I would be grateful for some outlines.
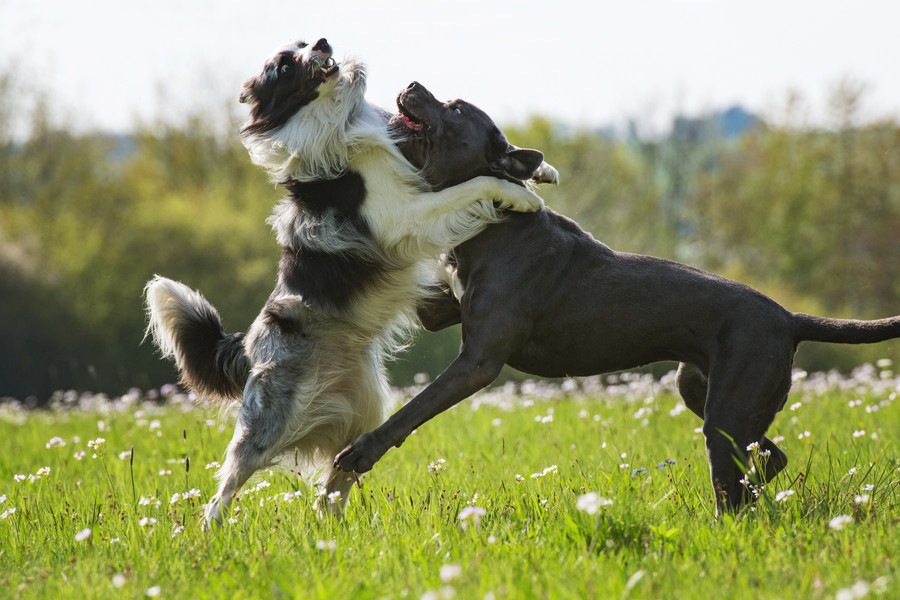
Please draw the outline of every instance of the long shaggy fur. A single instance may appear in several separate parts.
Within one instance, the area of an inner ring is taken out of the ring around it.
[[[401,346],[415,320],[415,300],[431,284],[439,251],[467,240],[500,217],[492,201],[521,210],[536,210],[542,203],[530,190],[485,176],[439,192],[428,192],[419,172],[403,158],[387,130],[387,113],[364,101],[366,69],[357,61],[344,61],[339,78],[316,78],[313,56],[330,56],[330,46],[322,39],[313,47],[298,43],[269,60],[259,76],[247,82],[242,98],[251,103],[251,117],[241,134],[252,159],[288,190],[290,195],[277,205],[269,222],[283,251],[276,288],[245,336],[226,334],[216,310],[199,294],[178,283],[157,276],[147,286],[148,330],[163,356],[174,358],[186,385],[201,394],[223,398],[244,397],[236,429],[219,476],[219,491],[207,507],[207,520],[217,520],[238,490],[255,471],[285,461],[309,479],[317,479],[324,487],[322,508],[339,515],[355,477],[333,469],[332,458],[349,442],[383,422],[389,388],[383,366],[384,359]],[[262,100],[281,97],[297,103],[297,113],[273,126],[265,120],[269,114],[284,115],[283,106],[271,113]],[[278,95],[282,81],[290,81],[291,89]]]
[[[181,284],[156,275],[146,286],[145,293],[148,310],[148,325],[145,336],[153,339],[164,358],[173,358],[181,375],[182,384],[203,396],[222,399],[234,398],[242,393],[251,366],[244,352],[244,333],[226,334],[217,311],[202,295]]]

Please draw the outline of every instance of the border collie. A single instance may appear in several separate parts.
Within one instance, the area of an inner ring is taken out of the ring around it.
[[[503,217],[494,204],[520,211],[536,211],[544,205],[539,197],[521,185],[485,176],[433,193],[418,170],[403,157],[388,130],[389,114],[365,101],[366,68],[355,59],[336,64],[329,43],[322,38],[312,46],[300,41],[278,50],[244,86],[241,98],[251,109],[240,135],[254,163],[263,167],[289,192],[269,220],[282,250],[276,287],[246,335],[226,335],[217,312],[202,296],[182,284],[157,276],[145,288],[149,324],[147,330],[164,357],[174,358],[185,385],[201,395],[242,401],[237,424],[218,477],[219,489],[206,508],[206,521],[218,520],[242,485],[258,470],[283,462],[324,487],[316,504],[330,514],[340,515],[356,475],[334,470],[332,460],[341,448],[384,421],[388,385],[382,364],[415,320],[415,302],[432,278],[439,251],[461,244]]]

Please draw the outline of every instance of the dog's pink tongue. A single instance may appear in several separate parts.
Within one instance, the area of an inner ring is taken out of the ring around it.
[[[422,125],[414,122],[410,118],[405,115],[401,115],[404,124],[409,128],[417,131],[421,129]]]

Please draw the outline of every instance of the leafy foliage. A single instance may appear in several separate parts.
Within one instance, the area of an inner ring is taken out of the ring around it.
[[[0,224],[0,332],[6,360],[0,361],[0,395],[46,399],[53,390],[71,388],[120,393],[131,386],[156,387],[176,376],[141,340],[145,323],[141,303],[142,286],[156,272],[182,281],[205,294],[218,307],[230,330],[245,330],[272,288],[278,251],[265,220],[280,192],[251,164],[237,138],[234,115],[196,114],[177,122],[163,121],[142,125],[131,137],[75,133],[71,127],[55,122],[46,102],[39,99],[23,107],[22,92],[11,75],[0,76]],[[859,125],[860,91],[848,84],[834,92],[834,128],[805,128],[801,115],[790,114],[781,123],[756,123],[738,137],[726,137],[711,119],[680,119],[667,137],[632,135],[623,141],[586,130],[568,131],[542,117],[506,131],[513,144],[541,149],[562,174],[562,185],[541,191],[551,207],[571,216],[601,240],[618,249],[670,257],[731,276],[762,289],[793,310],[863,318],[897,314],[900,287],[900,126],[894,121]],[[405,385],[421,370],[435,375],[454,358],[459,335],[455,330],[423,336],[411,352],[392,366],[394,382]],[[808,369],[844,368],[883,356],[900,358],[897,343],[861,348],[818,347],[801,352],[800,365]],[[14,127],[10,115],[27,115],[27,128]]]

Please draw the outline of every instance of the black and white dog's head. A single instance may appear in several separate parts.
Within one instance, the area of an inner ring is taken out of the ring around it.
[[[398,95],[397,104],[399,113],[391,119],[390,130],[405,157],[416,167],[422,169],[424,177],[436,191],[480,175],[494,176],[516,182],[531,180],[541,183],[556,183],[558,178],[556,170],[543,162],[543,154],[536,150],[518,148],[510,144],[502,132],[485,112],[464,100],[439,101],[421,83],[413,82]]]
[[[366,80],[365,66],[359,61],[348,59],[339,64],[334,60],[332,46],[323,37],[313,44],[297,41],[280,48],[264,63],[260,72],[244,84],[239,100],[249,106],[249,117],[241,129],[242,140],[249,152],[253,162],[267,169],[276,181],[298,180],[303,181],[333,178],[344,172],[348,158],[348,151],[361,133],[377,128],[384,129],[384,115],[365,102]]]

